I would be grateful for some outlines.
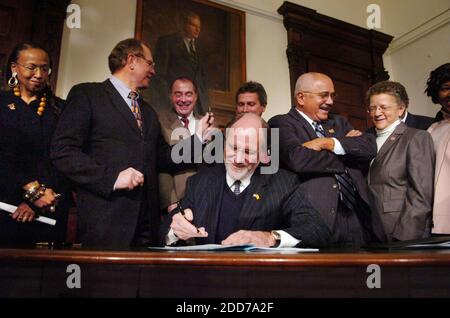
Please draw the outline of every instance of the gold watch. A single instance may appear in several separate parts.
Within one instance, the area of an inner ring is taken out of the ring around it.
[[[271,247],[278,247],[280,245],[281,241],[281,237],[280,233],[274,230],[273,230],[270,232],[273,237],[274,237],[276,242],[274,243],[276,244]]]

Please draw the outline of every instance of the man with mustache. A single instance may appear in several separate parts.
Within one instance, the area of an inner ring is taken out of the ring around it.
[[[371,211],[368,188],[359,166],[363,162],[370,162],[377,152],[376,143],[374,137],[353,129],[346,119],[338,115],[329,114],[336,96],[332,79],[326,75],[319,73],[305,73],[298,78],[295,89],[296,106],[287,114],[275,116],[269,122],[270,128],[280,128],[280,159],[283,166],[297,173],[306,188],[307,196],[315,209],[319,211],[332,233],[334,243],[341,246],[351,246],[356,247],[366,243],[385,241],[385,236],[382,224],[379,216]]]
[[[164,139],[168,144],[173,145],[184,139],[188,138],[195,134],[196,124],[200,117],[194,111],[198,98],[198,90],[193,80],[188,77],[178,77],[171,84],[170,98],[172,105],[172,109],[159,112],[158,115]],[[195,168],[172,175],[168,173],[159,173],[160,197],[160,208],[169,212],[177,206],[176,203],[184,197],[187,178],[195,174],[196,169]]]

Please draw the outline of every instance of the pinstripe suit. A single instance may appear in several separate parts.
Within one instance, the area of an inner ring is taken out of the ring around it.
[[[331,241],[331,234],[321,217],[308,202],[299,185],[296,174],[281,169],[275,174],[263,176],[257,168],[252,178],[238,221],[238,230],[268,231],[273,230],[284,230],[292,236],[301,240],[300,246],[326,246]],[[186,195],[182,202],[183,207],[192,209],[194,216],[194,224],[199,227],[205,227],[209,237],[196,239],[196,244],[206,244],[215,243],[218,221],[226,179],[225,167],[222,163],[203,168],[200,172],[188,179]],[[164,228],[163,235],[167,234],[172,215],[168,215]]]

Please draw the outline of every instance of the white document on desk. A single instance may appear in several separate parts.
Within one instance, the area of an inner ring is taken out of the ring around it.
[[[288,253],[309,252],[315,252],[319,251],[318,249],[306,248],[290,248],[284,247],[280,248],[266,247],[268,248],[261,247],[257,247],[253,245],[249,244],[239,245],[231,245],[209,244],[205,244],[203,245],[177,246],[153,247],[149,247],[149,249],[161,250],[172,251],[237,251],[260,252]]]
[[[231,250],[244,251],[248,249],[253,247],[253,245],[231,245],[209,244],[205,244],[203,245],[198,245],[180,246],[176,246],[154,247],[149,247],[149,249],[165,250],[170,251],[220,251]]]

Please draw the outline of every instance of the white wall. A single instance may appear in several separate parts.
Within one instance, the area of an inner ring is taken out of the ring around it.
[[[447,17],[450,5],[448,0],[326,0],[292,0],[290,1],[313,9],[321,13],[365,28],[367,16],[366,9],[369,3],[378,3],[381,7],[382,31],[395,36],[390,53],[385,55],[385,66],[391,75],[391,79],[401,81],[407,88],[411,101],[411,112],[433,115],[437,108],[433,108],[423,94],[424,84],[430,70],[450,60],[449,21]],[[134,35],[136,0],[76,0],[72,2],[80,5],[82,10],[82,29],[64,29],[57,93],[65,97],[73,84],[88,81],[102,81],[108,76],[107,57],[113,46],[120,40]],[[287,45],[287,35],[280,16],[276,11],[283,2],[282,0],[213,0],[246,12],[247,79],[262,82],[268,92],[269,104],[264,116],[266,120],[276,114],[288,112],[290,105],[289,71],[285,52]]]
[[[72,3],[80,5],[81,11],[81,29],[70,29],[65,26],[63,33],[62,45],[58,76],[58,81],[56,91],[57,95],[65,97],[73,85],[83,82],[102,81],[106,79],[110,73],[108,67],[107,57],[116,43],[126,38],[134,36],[136,8],[136,0],[73,0]]]
[[[430,1],[416,0],[409,0],[407,6],[403,6],[396,1],[383,0],[383,11],[386,17],[386,27],[390,33],[396,35],[384,57],[385,65],[391,74],[391,79],[402,83],[406,88],[410,98],[410,112],[434,117],[439,108],[423,93],[430,71],[441,65],[450,61],[450,2],[446,0],[434,0]]]

